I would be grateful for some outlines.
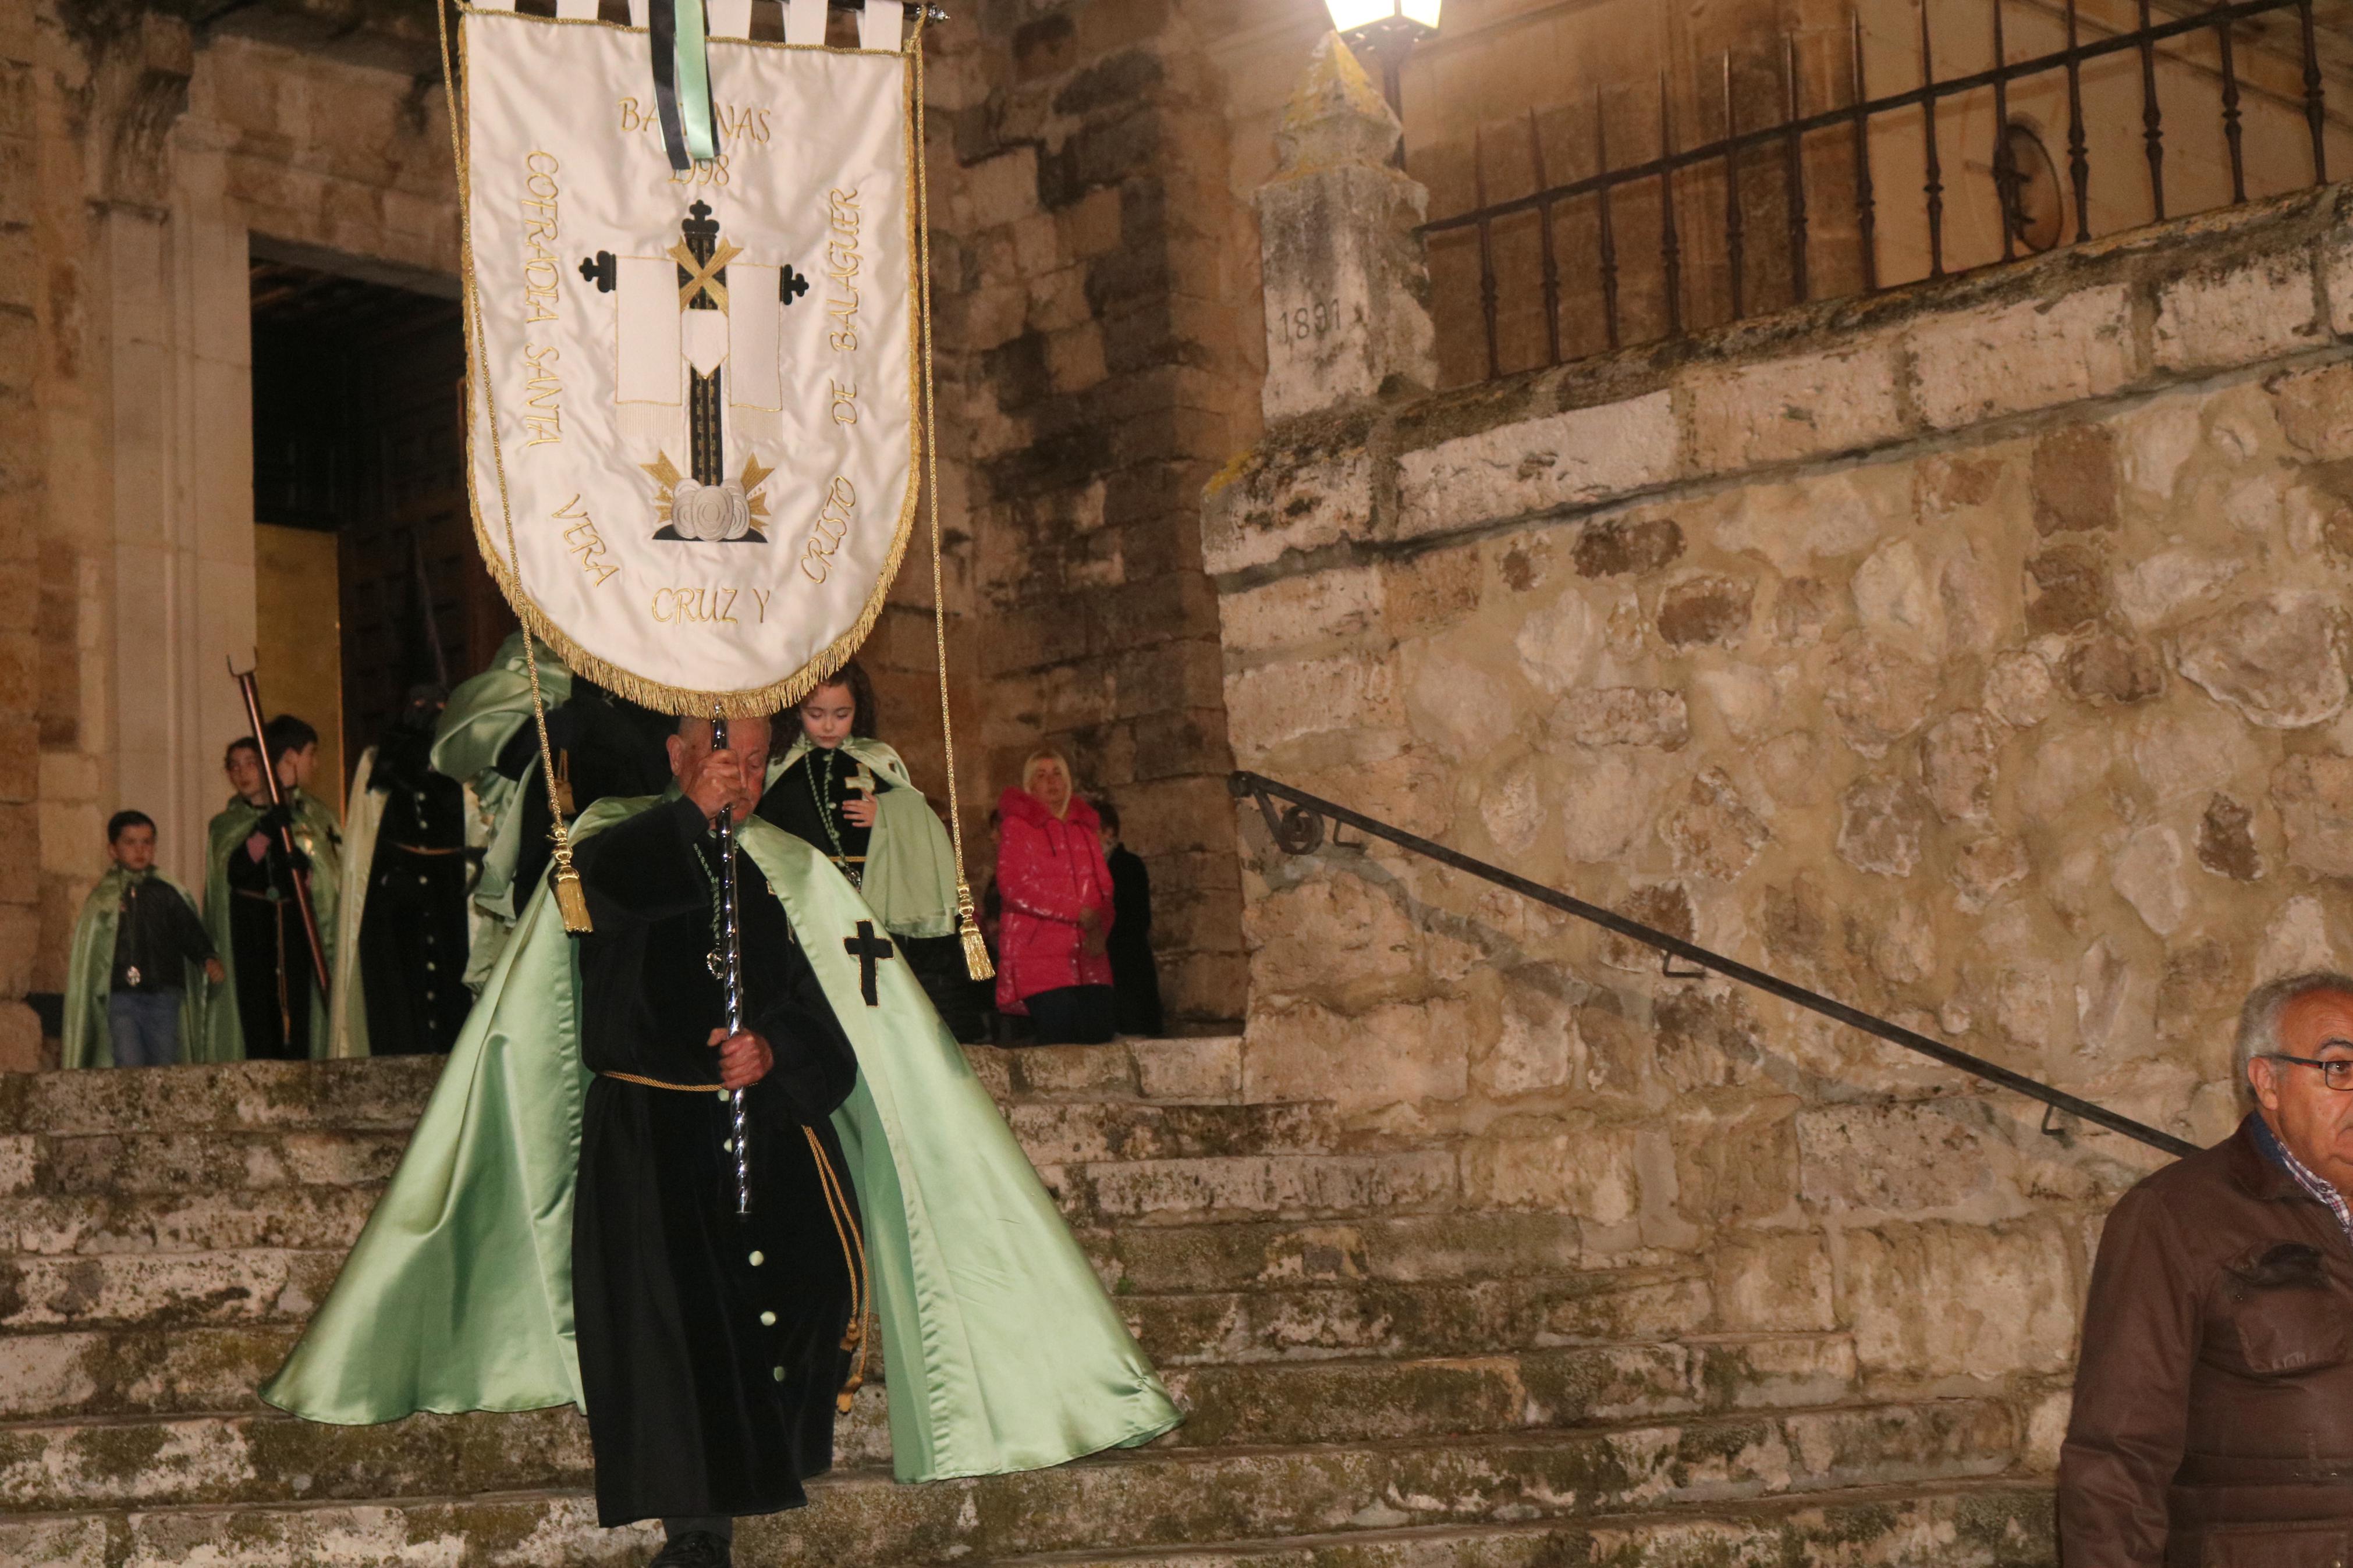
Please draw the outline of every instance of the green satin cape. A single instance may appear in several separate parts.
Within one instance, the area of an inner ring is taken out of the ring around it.
[[[513,926],[525,894],[512,886],[522,846],[520,803],[525,787],[542,787],[536,766],[520,781],[497,772],[493,766],[501,751],[532,718],[531,685],[523,652],[522,631],[509,634],[488,669],[461,682],[451,694],[437,724],[428,761],[435,772],[474,788],[480,810],[491,821],[489,839],[472,894],[473,904],[505,929]],[[550,710],[568,701],[573,679],[568,667],[543,643],[535,644],[543,703]],[[506,934],[502,928],[496,935],[484,931],[465,982],[479,990],[487,979]]]
[[[226,877],[228,855],[252,834],[265,810],[234,796],[209,825],[204,922],[227,974],[226,982],[210,989],[201,1037],[192,1037],[187,1059],[199,1062],[232,1062],[245,1059],[246,1053],[237,1005],[236,955],[228,912],[233,896]],[[293,790],[296,838],[312,864],[311,881],[313,906],[331,984],[337,965],[336,940],[342,876],[340,832],[333,816],[324,803],[299,787]],[[332,1038],[328,1010],[315,985],[311,995],[311,1057],[322,1059],[331,1053]]]
[[[121,892],[128,873],[119,865],[111,867],[85,900],[72,935],[64,997],[61,1066],[67,1068],[113,1067],[107,1010]],[[200,1042],[199,1027],[206,983],[201,963],[186,963],[179,1028],[184,1052],[193,1054]],[[150,879],[172,889],[195,910],[195,903],[179,885],[159,871],[150,871]]]
[[[954,934],[957,929],[955,860],[949,832],[915,785],[902,759],[892,746],[868,737],[850,737],[839,749],[881,775],[893,788],[876,795],[877,811],[860,888],[862,898],[886,930],[900,937],[932,938]],[[787,767],[815,748],[803,732],[785,752],[771,761],[768,773],[770,785]]]
[[[860,1058],[859,1084],[833,1119],[857,1183],[884,1353],[896,1473],[908,1481],[1041,1468],[1157,1436],[1182,1418],[1107,1298],[1018,1145],[902,962],[878,966],[879,1007],[867,1007],[843,940],[873,914],[830,863],[802,841],[754,818],[739,839],[780,898]],[[515,1410],[580,1402],[571,1285],[572,1205],[587,1075],[578,1058],[576,955],[543,885],[531,902],[459,1039],[397,1172],[325,1302],[262,1398],[303,1417],[343,1424],[380,1423],[420,1411]],[[597,802],[574,829],[582,838],[650,805],[649,799]]]

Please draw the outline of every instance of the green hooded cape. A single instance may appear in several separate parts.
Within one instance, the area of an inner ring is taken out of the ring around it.
[[[905,763],[893,748],[872,738],[852,736],[839,748],[884,778],[893,787],[876,795],[877,811],[860,892],[885,930],[900,937],[932,938],[951,935],[957,930],[955,859],[949,832],[913,784]],[[784,753],[770,760],[767,781],[770,785],[814,746],[803,732]]]
[[[862,1003],[859,965],[842,943],[872,913],[828,861],[802,841],[755,817],[738,839],[779,897],[860,1059],[858,1086],[833,1119],[856,1181],[882,1342],[896,1475],[908,1481],[1044,1468],[1102,1449],[1145,1443],[1182,1418],[1105,1295],[1023,1152],[902,962],[878,965],[879,1007]],[[459,1039],[394,1180],[301,1342],[260,1394],[270,1404],[316,1421],[364,1425],[425,1411],[517,1410],[582,1402],[574,1332],[571,1219],[587,1074],[579,1058],[576,952],[543,885],[529,904]],[[654,803],[601,800],[584,813],[574,833],[583,838]]]
[[[509,778],[492,765],[520,729],[532,722],[531,684],[523,650],[523,632],[510,633],[488,668],[460,683],[451,694],[437,724],[428,761],[435,772],[472,787],[480,812],[490,824],[488,841],[472,895],[473,906],[488,921],[478,929],[464,983],[479,992],[488,977],[529,892],[512,885],[522,843],[521,802],[525,790],[543,786],[536,766],[521,780]],[[550,711],[569,700],[572,679],[568,667],[543,642],[535,645],[543,704]]]
[[[232,1062],[246,1059],[246,1051],[237,1004],[237,962],[229,912],[233,894],[226,878],[228,856],[250,837],[266,810],[235,795],[209,825],[206,884],[203,913],[206,928],[228,974],[225,983],[210,989],[202,1036],[191,1036],[187,1059],[196,1062]],[[331,984],[335,973],[342,867],[340,829],[326,804],[299,786],[291,790],[297,843],[311,861],[311,883],[313,909],[328,969],[322,980]],[[332,1042],[329,1012],[317,985],[311,993],[311,1047],[314,1059],[330,1056]]]
[[[69,1068],[114,1066],[107,1012],[121,891],[130,874],[118,865],[111,867],[85,900],[75,927],[69,951],[63,1014],[61,1067]],[[184,1051],[192,1057],[200,1043],[200,1021],[206,982],[201,963],[186,963],[179,1028]],[[172,889],[195,910],[196,905],[183,888],[159,871],[150,871],[147,877]]]

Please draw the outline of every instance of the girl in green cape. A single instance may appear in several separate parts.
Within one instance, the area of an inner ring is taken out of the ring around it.
[[[988,1034],[979,992],[968,974],[957,930],[955,863],[950,837],[893,748],[875,738],[878,709],[870,678],[854,658],[806,698],[795,713],[798,733],[770,763],[770,784],[758,815],[813,846],[844,873],[903,952],[911,970],[958,1042],[976,1043]]]

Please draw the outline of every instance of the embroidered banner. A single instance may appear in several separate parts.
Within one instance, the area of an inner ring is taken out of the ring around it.
[[[910,65],[905,54],[713,37],[709,52],[718,153],[675,174],[664,152],[644,29],[470,6],[460,17],[468,279],[478,329],[470,346],[470,470],[478,542],[515,612],[586,677],[670,712],[766,712],[792,702],[853,652],[877,616],[914,519],[916,376]]]

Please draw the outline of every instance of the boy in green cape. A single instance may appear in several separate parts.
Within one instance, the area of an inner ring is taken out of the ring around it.
[[[856,1364],[870,1316],[881,1332],[894,1467],[909,1481],[1040,1468],[1158,1436],[1180,1418],[992,1102],[851,886],[812,847],[754,816],[736,830],[746,1005],[743,1032],[722,1038],[711,968],[714,812],[755,802],[768,739],[765,720],[738,719],[717,751],[707,721],[684,721],[668,745],[678,783],[659,799],[607,798],[584,812],[573,834],[596,931],[567,936],[544,882],[520,919],[387,1190],[326,1301],[262,1397],[310,1419],[361,1425],[426,1411],[520,1410],[573,1402],[588,1411],[602,1522],[661,1518],[672,1534],[661,1564],[724,1564],[733,1517],[797,1505],[802,1478],[826,1467],[841,1363]],[[745,1085],[754,1195],[748,1219],[735,1214],[727,1087]]]
[[[275,765],[301,868],[288,861],[278,841],[280,810],[270,805],[259,743],[248,736],[231,742],[223,758],[233,797],[209,825],[205,916],[206,929],[227,971],[228,984],[212,988],[199,1061],[224,1062],[249,1059],[323,1058],[329,1054],[331,1036],[325,988],[334,971],[342,835],[332,810],[307,788],[317,757],[317,731],[303,720],[282,714],[265,725],[265,739]],[[296,869],[308,871],[311,900],[329,973],[315,975],[293,889]]]
[[[220,983],[226,974],[189,894],[154,867],[156,831],[153,819],[136,809],[114,813],[107,826],[111,866],[87,898],[75,928],[69,959],[61,1058],[63,1068],[165,1066],[180,1061],[184,1046],[195,1041],[205,983]]]

